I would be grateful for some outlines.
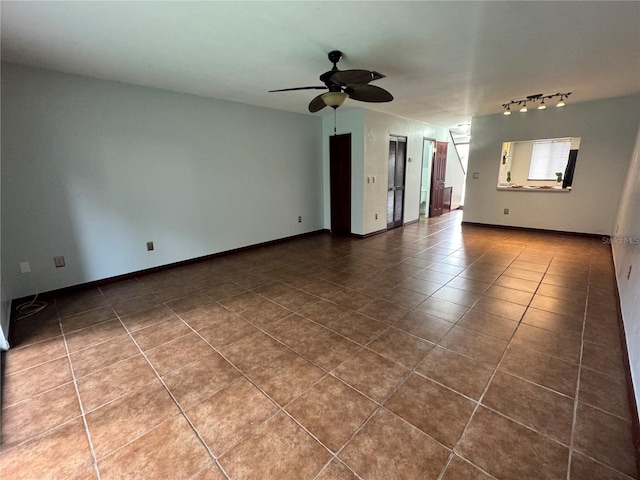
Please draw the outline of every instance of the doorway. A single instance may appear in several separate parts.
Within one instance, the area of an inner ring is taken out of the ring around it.
[[[330,149],[330,197],[331,229],[332,233],[347,235],[351,235],[351,134],[344,134],[340,135],[334,135],[329,137]]]
[[[431,190],[429,212],[429,217],[436,217],[442,215],[444,210],[444,200],[446,173],[447,153],[448,142],[436,142],[436,146],[433,164],[431,180]]]
[[[387,229],[395,228],[402,225],[403,221],[405,190],[405,180],[407,141],[407,137],[390,137],[389,148],[388,179],[387,218]]]
[[[421,174],[420,200],[419,213],[420,217],[425,217],[428,215],[428,211],[430,198],[431,178],[433,158],[435,153],[435,148],[436,142],[433,140],[424,138],[423,141],[422,165]]]

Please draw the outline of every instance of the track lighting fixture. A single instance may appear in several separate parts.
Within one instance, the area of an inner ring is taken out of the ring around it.
[[[540,94],[530,95],[523,99],[517,100],[512,100],[502,105],[504,109],[503,115],[511,115],[510,105],[515,105],[520,106],[519,111],[523,113],[528,112],[527,102],[532,103],[540,102],[537,108],[539,110],[543,110],[547,108],[545,101],[545,99],[551,99],[557,97],[561,98],[556,105],[556,107],[562,107],[566,105],[565,100],[572,92],[564,93],[557,92],[559,93],[548,95]]]

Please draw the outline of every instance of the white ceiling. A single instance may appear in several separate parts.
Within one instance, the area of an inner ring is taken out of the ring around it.
[[[337,48],[345,53],[340,69],[359,68],[376,70],[388,76],[373,83],[388,90],[396,97],[392,103],[366,104],[351,100],[344,105],[358,106],[450,127],[470,120],[471,116],[502,111],[501,103],[533,94],[573,91],[568,103],[640,93],[640,2],[448,2],[398,1],[376,2],[311,1],[109,2],[78,1],[64,2],[1,1],[1,60],[100,78],[304,113],[316,90],[267,94],[272,89],[321,84],[317,77],[332,67],[325,54]]]

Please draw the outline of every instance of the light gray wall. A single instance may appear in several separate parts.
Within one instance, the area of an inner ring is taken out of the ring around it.
[[[634,386],[639,417],[640,415],[640,128],[637,134],[635,146],[622,190],[621,199],[616,220],[612,246],[623,319],[629,356],[629,362]],[[631,274],[627,277],[631,267]]]
[[[323,228],[321,120],[316,117],[291,113],[25,67],[2,64],[2,272],[10,298],[92,281],[316,230]],[[32,274],[20,275],[18,266],[20,261],[30,261]],[[64,255],[67,267],[55,269],[53,256]],[[155,251],[147,252],[145,242],[155,241]]]
[[[420,195],[423,142],[423,138],[434,138],[440,141],[446,141],[448,137],[448,132],[446,128],[422,122],[406,119],[368,110],[365,116],[365,176],[362,180],[364,187],[364,234],[386,229],[387,211],[389,141],[391,136],[400,136],[407,137],[407,159],[405,175],[404,223],[415,221],[419,218]],[[376,183],[366,184],[366,176],[376,176]],[[378,212],[378,220],[374,219]]]
[[[640,119],[640,95],[567,105],[563,108],[553,108],[508,116],[500,114],[476,117],[472,121],[471,142],[464,211],[464,221],[492,224],[609,235],[612,231],[613,223]],[[558,137],[582,137],[571,193],[551,193],[543,191],[498,191],[496,187],[502,142]],[[505,207],[510,209],[509,215],[502,214]],[[473,179],[473,173],[478,173],[478,179]]]
[[[11,299],[9,296],[3,276],[5,275],[0,275],[0,350],[5,350],[9,348],[8,337],[10,317],[10,311]],[[1,183],[0,185],[0,209],[1,207]],[[1,271],[1,253],[0,256],[0,273]],[[0,239],[1,237],[1,223],[0,221]],[[0,389],[1,387],[1,379],[0,381]],[[1,170],[1,164],[0,166],[0,172]]]

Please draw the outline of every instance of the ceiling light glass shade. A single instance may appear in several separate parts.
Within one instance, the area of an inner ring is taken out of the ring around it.
[[[563,98],[561,97],[560,101],[557,103],[556,107],[564,107],[566,105]]]
[[[503,113],[505,115],[511,115],[512,112],[511,111],[509,106],[508,105]]]
[[[543,99],[541,103],[538,107],[539,111],[540,110],[546,109],[546,105]]]
[[[520,108],[519,112],[524,113],[528,111],[526,103]]]
[[[343,92],[328,92],[322,95],[323,100],[326,105],[333,108],[336,108],[344,104],[349,95]]]

